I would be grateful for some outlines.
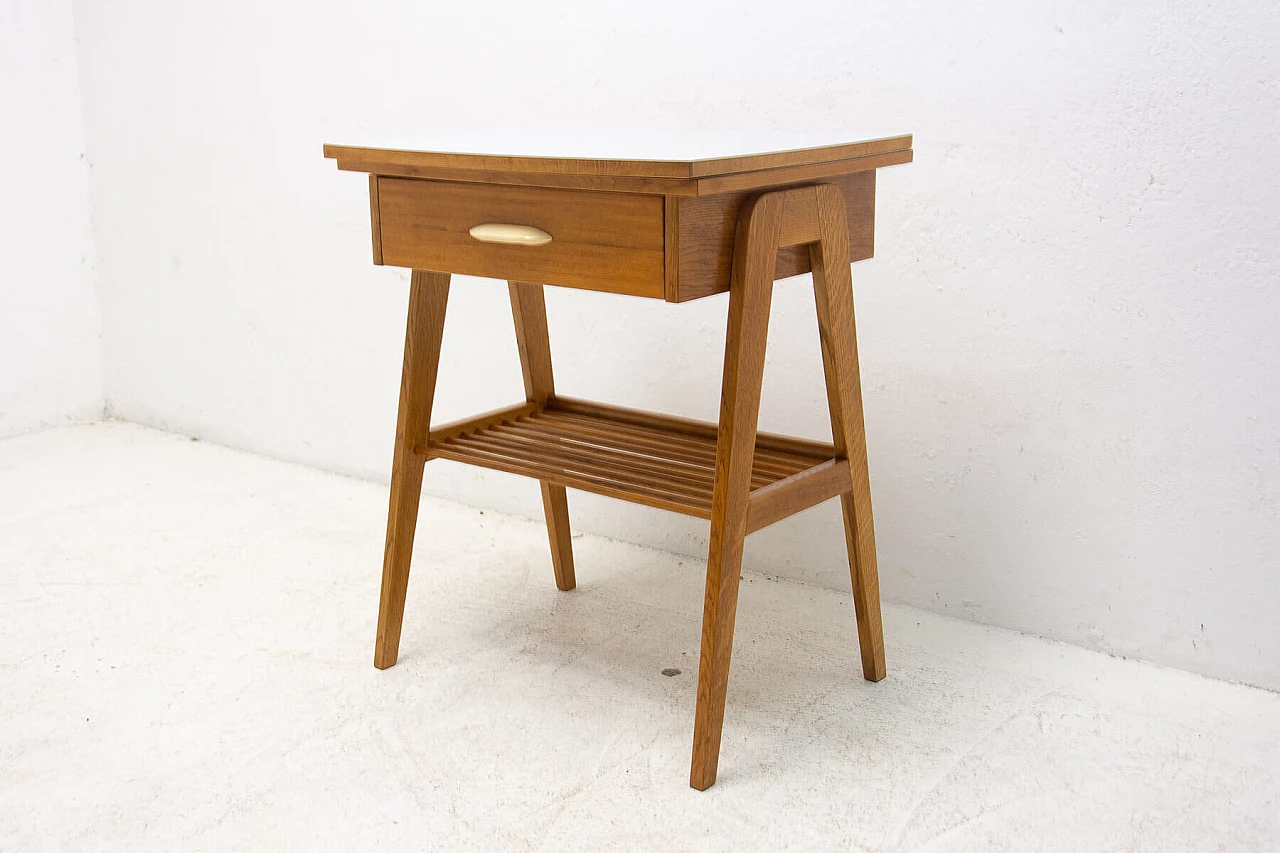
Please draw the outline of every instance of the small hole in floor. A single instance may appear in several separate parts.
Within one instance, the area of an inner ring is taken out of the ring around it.
[[[678,668],[665,668],[661,670],[661,674],[665,676],[672,677],[682,674],[682,670]]]

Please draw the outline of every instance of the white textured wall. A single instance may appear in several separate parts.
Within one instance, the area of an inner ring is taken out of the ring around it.
[[[93,279],[94,258],[71,0],[0,0],[0,437],[44,427],[102,416],[103,390],[99,307]]]
[[[462,146],[499,152],[656,151],[713,132],[733,151],[915,132],[917,162],[880,173],[877,258],[855,269],[884,594],[890,599],[1280,689],[1280,436],[1277,236],[1280,232],[1280,25],[1274,3],[973,3],[496,4],[164,3],[77,4],[104,299],[108,404],[120,416],[362,476],[385,478],[390,460],[407,276],[370,265],[365,180],[320,159],[321,142]],[[561,392],[710,418],[716,411],[726,298],[680,306],[557,290],[548,297]],[[518,399],[521,392],[503,285],[464,278],[455,285],[436,417],[444,420]],[[798,279],[778,287],[761,425],[818,437],[826,432],[819,354],[808,283]],[[752,537],[748,560],[791,577],[840,588],[848,583],[836,510],[829,504]],[[576,494],[570,503],[577,526],[698,554],[706,544],[703,524]],[[539,511],[533,483],[434,463],[428,470],[429,491],[532,514]]]

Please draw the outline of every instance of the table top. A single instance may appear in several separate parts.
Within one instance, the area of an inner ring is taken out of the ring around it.
[[[912,136],[904,135],[878,139],[765,153],[686,159],[629,159],[527,156],[324,145],[324,157],[336,160],[339,169],[382,175],[430,179],[684,195],[704,195],[814,179],[909,162],[912,158]]]

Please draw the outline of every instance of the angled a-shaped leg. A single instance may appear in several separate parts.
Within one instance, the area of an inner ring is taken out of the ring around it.
[[[885,676],[878,582],[852,300],[845,199],[837,187],[818,185],[766,193],[747,203],[739,214],[731,288],[704,609],[691,780],[692,787],[705,790],[716,780],[744,538],[751,498],[750,483],[775,262],[778,247],[809,245],[836,455],[849,459],[849,482],[842,498],[864,674],[873,682]]]
[[[543,285],[512,281],[508,285],[527,401],[543,406],[555,393]],[[566,591],[576,586],[566,490],[563,486],[540,480],[541,491],[557,588]]]
[[[770,193],[746,203],[739,215],[731,284],[713,496],[690,785],[703,791],[716,781],[746,523],[774,270],[783,210],[783,193]]]
[[[375,650],[375,667],[385,670],[397,661],[425,459],[413,450],[427,443],[438,369],[450,274],[413,270],[411,279],[406,336],[393,460],[387,530]]]
[[[852,481],[849,491],[841,496],[864,678],[877,682],[886,676],[876,553],[849,258],[845,200],[837,189],[824,185],[817,187],[819,241],[809,246],[833,438],[837,452],[848,457]]]

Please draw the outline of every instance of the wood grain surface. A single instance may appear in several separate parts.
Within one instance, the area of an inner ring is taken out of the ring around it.
[[[675,245],[668,241],[668,275],[676,278],[667,282],[666,291],[668,301],[683,302],[729,290],[733,262],[735,228],[740,208],[753,194],[752,190],[697,198],[668,198],[667,209],[675,208],[678,217],[674,235]],[[854,261],[872,257],[874,246],[875,194],[875,172],[861,172],[829,178],[825,181],[839,188],[846,202],[846,220],[849,224],[849,257]],[[807,246],[786,245],[777,252],[774,274],[775,280],[810,272],[811,265]]]
[[[378,179],[379,218],[383,263],[391,265],[661,298],[665,295],[663,201],[660,197],[536,188],[383,178]],[[469,229],[484,222],[534,226],[552,235],[552,241],[540,247],[483,243],[470,236]]]
[[[409,303],[392,470],[389,507],[375,649],[375,667],[384,669],[394,665],[397,660],[420,496],[425,456],[418,454],[416,448],[427,443],[437,376],[450,277],[447,273],[414,271],[411,277]]]
[[[407,167],[426,170],[476,171],[494,175],[511,174],[684,179],[707,178],[773,169],[817,164],[899,152],[912,148],[912,135],[902,135],[878,139],[774,152],[685,160],[538,157],[376,148],[328,144],[324,145],[324,157],[337,160],[339,169],[388,174],[377,167]]]
[[[702,196],[786,186],[910,162],[913,158],[911,135],[817,148],[701,160],[661,161],[523,157],[395,150],[325,145],[325,156],[336,160],[340,170],[364,172],[384,176],[457,182],[574,189],[657,195]]]
[[[526,397],[540,411],[554,394],[553,371],[543,285],[510,281],[509,293]],[[557,588],[563,591],[572,590],[576,584],[566,490],[564,485],[542,478],[540,485]]]

